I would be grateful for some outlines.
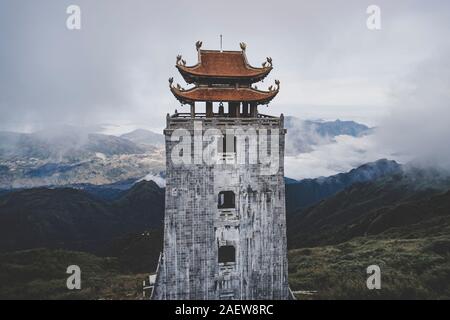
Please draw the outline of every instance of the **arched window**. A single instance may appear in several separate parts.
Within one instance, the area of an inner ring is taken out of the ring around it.
[[[221,191],[218,196],[218,209],[226,209],[235,208],[235,195],[233,191]]]
[[[235,247],[231,245],[226,245],[224,246],[220,246],[218,249],[218,262],[220,263],[224,263],[235,262],[236,260],[235,251]]]

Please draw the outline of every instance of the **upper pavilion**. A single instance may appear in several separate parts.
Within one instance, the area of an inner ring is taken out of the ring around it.
[[[258,90],[256,86],[252,87],[253,83],[263,80],[272,70],[272,59],[268,57],[261,67],[255,67],[249,64],[246,55],[246,43],[240,43],[241,51],[201,50],[202,42],[198,41],[196,45],[198,56],[198,63],[189,67],[181,55],[177,55],[176,67],[187,83],[195,85],[187,89],[182,88],[179,84],[173,86],[173,78],[169,79],[171,92],[183,104],[191,104],[191,115],[195,117],[195,102],[206,102],[206,117],[218,116],[241,117],[257,117],[257,105],[268,104],[279,92],[280,83],[276,80],[275,85],[271,85],[267,90]],[[213,102],[219,102],[219,114],[213,114]],[[224,114],[223,103],[228,103],[228,114]]]

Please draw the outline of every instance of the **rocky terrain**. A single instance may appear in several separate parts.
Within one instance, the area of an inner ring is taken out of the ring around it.
[[[109,184],[129,179],[137,180],[151,173],[158,176],[165,170],[164,148],[159,144],[153,146],[133,143],[135,142],[121,137],[92,133],[86,134],[71,128],[53,135],[47,132],[40,132],[32,134],[23,134],[7,132],[0,133],[0,189],[25,188],[43,186],[65,186],[83,183],[97,185]],[[152,136],[159,136],[151,132],[147,133]]]

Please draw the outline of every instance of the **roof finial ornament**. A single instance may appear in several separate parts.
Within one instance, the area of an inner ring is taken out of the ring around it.
[[[182,55],[180,53],[178,56],[177,54],[176,60],[176,64],[179,65],[182,59]]]
[[[210,50],[202,49],[202,41],[198,40],[195,44],[198,56],[198,63],[190,66],[186,64],[184,57],[180,54],[176,57],[176,67],[188,85],[184,86],[180,83],[175,82],[173,77],[169,79],[170,90],[180,103],[191,105],[196,102],[227,102],[244,101],[258,105],[266,104],[276,96],[280,87],[279,81],[271,80],[269,84],[257,85],[255,84],[261,81],[272,71],[272,58],[267,55],[258,67],[253,67],[248,63],[246,55],[246,44],[243,42],[238,42],[241,48],[228,51]],[[223,87],[227,88],[226,92]]]
[[[280,81],[279,80],[275,80],[275,84],[277,85],[276,91],[279,91],[280,87]]]
[[[223,50],[223,36],[224,35],[220,34],[220,52],[224,51]]]

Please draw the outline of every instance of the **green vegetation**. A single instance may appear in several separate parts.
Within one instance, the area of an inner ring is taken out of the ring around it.
[[[100,200],[85,191],[68,188],[51,189],[47,188],[40,188],[21,190],[8,193],[0,197],[0,252],[13,251],[44,247],[48,248],[90,252],[96,254],[102,251],[110,245],[110,240],[146,230],[162,228],[164,213],[164,189],[159,188],[153,181],[143,181],[136,184],[130,189],[123,193],[119,199],[109,202]]]
[[[449,179],[433,173],[419,171],[414,173],[392,175],[367,183],[355,184],[315,205],[290,214],[288,218],[289,273],[292,291],[317,291],[316,295],[299,295],[299,298],[328,299],[450,299],[450,202]],[[366,270],[369,265],[378,265],[381,269],[382,290],[367,290],[366,283],[368,276]]]
[[[288,214],[287,233],[289,252],[289,281],[292,291],[315,291],[313,295],[297,294],[302,299],[450,299],[450,182],[448,177],[441,179],[436,175],[419,172],[412,175],[393,175],[370,182],[353,185],[311,206]],[[109,203],[97,200],[82,192],[68,189],[56,190],[41,189],[20,191],[0,197],[0,228],[2,232],[0,247],[5,252],[0,254],[0,299],[138,299],[142,297],[142,281],[155,269],[162,246],[163,191],[154,184],[140,183],[116,201]],[[73,264],[80,265],[82,272],[82,291],[66,289],[66,267]],[[368,290],[366,286],[368,265],[378,265],[381,269],[381,290]],[[68,250],[85,250],[92,253],[77,252]],[[35,249],[41,246],[55,249]]]
[[[149,275],[143,274],[128,274],[120,269],[118,258],[101,258],[87,253],[61,250],[39,249],[33,249],[8,253],[0,255],[0,299],[139,299],[142,295],[142,281]],[[82,290],[67,290],[66,281],[69,274],[65,273],[67,266],[74,264],[81,267]]]
[[[313,299],[450,299],[450,235],[432,238],[410,239],[385,239],[378,237],[356,238],[350,241],[335,245],[289,250],[289,280],[292,291],[305,290],[317,291],[317,294],[312,296]],[[366,286],[366,268],[373,264],[380,265],[382,290],[368,290]],[[306,297],[298,295],[299,300]]]

